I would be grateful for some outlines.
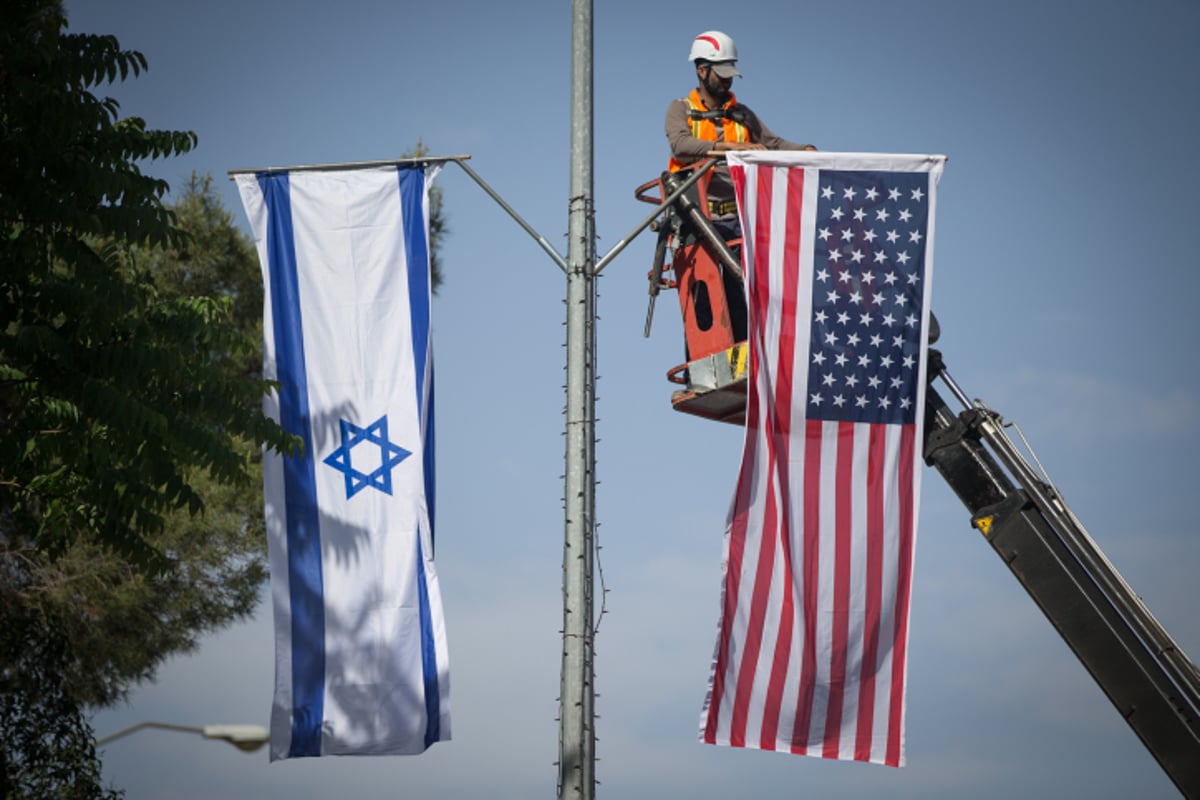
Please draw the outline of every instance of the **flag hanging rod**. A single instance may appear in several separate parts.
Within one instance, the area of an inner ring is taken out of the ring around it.
[[[420,157],[387,160],[348,162],[326,164],[255,168],[243,168],[227,170],[227,174],[230,180],[234,180],[236,175],[281,172],[310,171],[329,171],[394,166],[405,164],[456,163],[507,213],[534,239],[559,267],[564,274],[569,270],[564,257],[557,252],[549,242],[530,225],[494,190],[474,171],[465,162],[470,159],[471,155],[456,155],[458,156]]]
[[[253,168],[243,168],[227,170],[227,176],[232,180],[236,175],[245,174],[254,174],[266,172],[329,171],[394,166],[408,164],[423,164],[453,162],[460,164],[464,161],[470,159],[471,155],[457,155],[455,156],[432,156],[370,161],[345,162],[324,164]]]

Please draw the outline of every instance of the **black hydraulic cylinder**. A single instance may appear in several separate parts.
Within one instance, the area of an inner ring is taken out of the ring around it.
[[[925,461],[937,469],[971,513],[973,524],[979,529],[1184,796],[1200,799],[1200,693],[1195,670],[1082,530],[1075,527],[1070,515],[1046,500],[1045,485],[1018,485],[1010,475],[988,449],[990,433],[982,428],[983,412],[973,408],[954,416],[933,387],[927,387]]]

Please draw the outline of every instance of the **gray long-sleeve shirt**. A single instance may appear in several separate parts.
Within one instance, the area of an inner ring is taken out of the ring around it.
[[[681,98],[671,102],[668,107],[665,120],[665,130],[672,156],[683,161],[697,160],[713,149],[713,142],[696,138],[691,135],[691,126],[688,114],[690,107],[687,98]],[[768,150],[803,150],[807,145],[791,142],[779,136],[769,129],[753,111],[744,105],[738,104],[746,117],[745,125],[750,133],[750,141],[763,144]],[[718,138],[723,135],[722,125],[716,124]]]
[[[670,102],[665,119],[665,131],[673,157],[687,163],[699,160],[714,149],[714,142],[692,137],[689,115],[690,106],[686,97]],[[754,112],[744,105],[738,104],[745,117],[744,125],[748,129],[751,142],[763,144],[768,150],[802,150],[810,146],[785,140],[769,129]],[[719,164],[714,170],[713,178],[708,190],[709,199],[717,201],[731,200],[734,195],[731,179],[724,164]],[[723,126],[717,121],[716,127],[719,142],[723,136]]]

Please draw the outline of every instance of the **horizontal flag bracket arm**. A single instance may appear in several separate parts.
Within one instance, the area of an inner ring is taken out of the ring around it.
[[[592,274],[598,274],[629,244],[648,227],[669,206],[713,168],[717,162],[710,159],[692,174],[685,182],[663,199],[649,215],[644,219],[628,234],[616,243],[597,263]]]
[[[454,156],[427,156],[385,160],[346,162],[308,165],[281,166],[254,168],[241,168],[228,170],[227,174],[230,180],[234,180],[237,175],[246,174],[310,171],[336,171],[406,165],[419,165],[450,162],[460,163],[471,158],[469,154]]]
[[[249,168],[231,169],[227,173],[230,180],[234,180],[236,175],[279,172],[349,170],[405,165],[418,165],[453,162],[457,164],[533,238],[560,268],[564,274],[568,272],[568,266],[565,258],[556,251],[545,238],[536,231],[473,170],[465,162],[470,159],[471,155],[458,155],[454,156],[427,156],[386,160],[330,163],[332,164],[303,165],[280,167]]]
[[[454,161],[524,230],[529,234],[560,268],[565,275],[569,272],[569,267],[564,257],[557,252],[549,242],[530,225],[491,187],[473,170],[461,160]]]

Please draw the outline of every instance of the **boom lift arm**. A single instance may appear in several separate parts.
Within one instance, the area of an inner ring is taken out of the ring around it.
[[[929,351],[929,375],[942,379],[966,409],[956,416],[931,385],[927,388],[924,454],[926,462],[938,471],[972,514],[971,520],[1012,572],[1184,796],[1200,799],[1200,673],[1116,570],[1068,507],[1047,476],[1033,469],[1007,434],[1001,417],[978,401],[971,404],[946,372],[939,350]]]

